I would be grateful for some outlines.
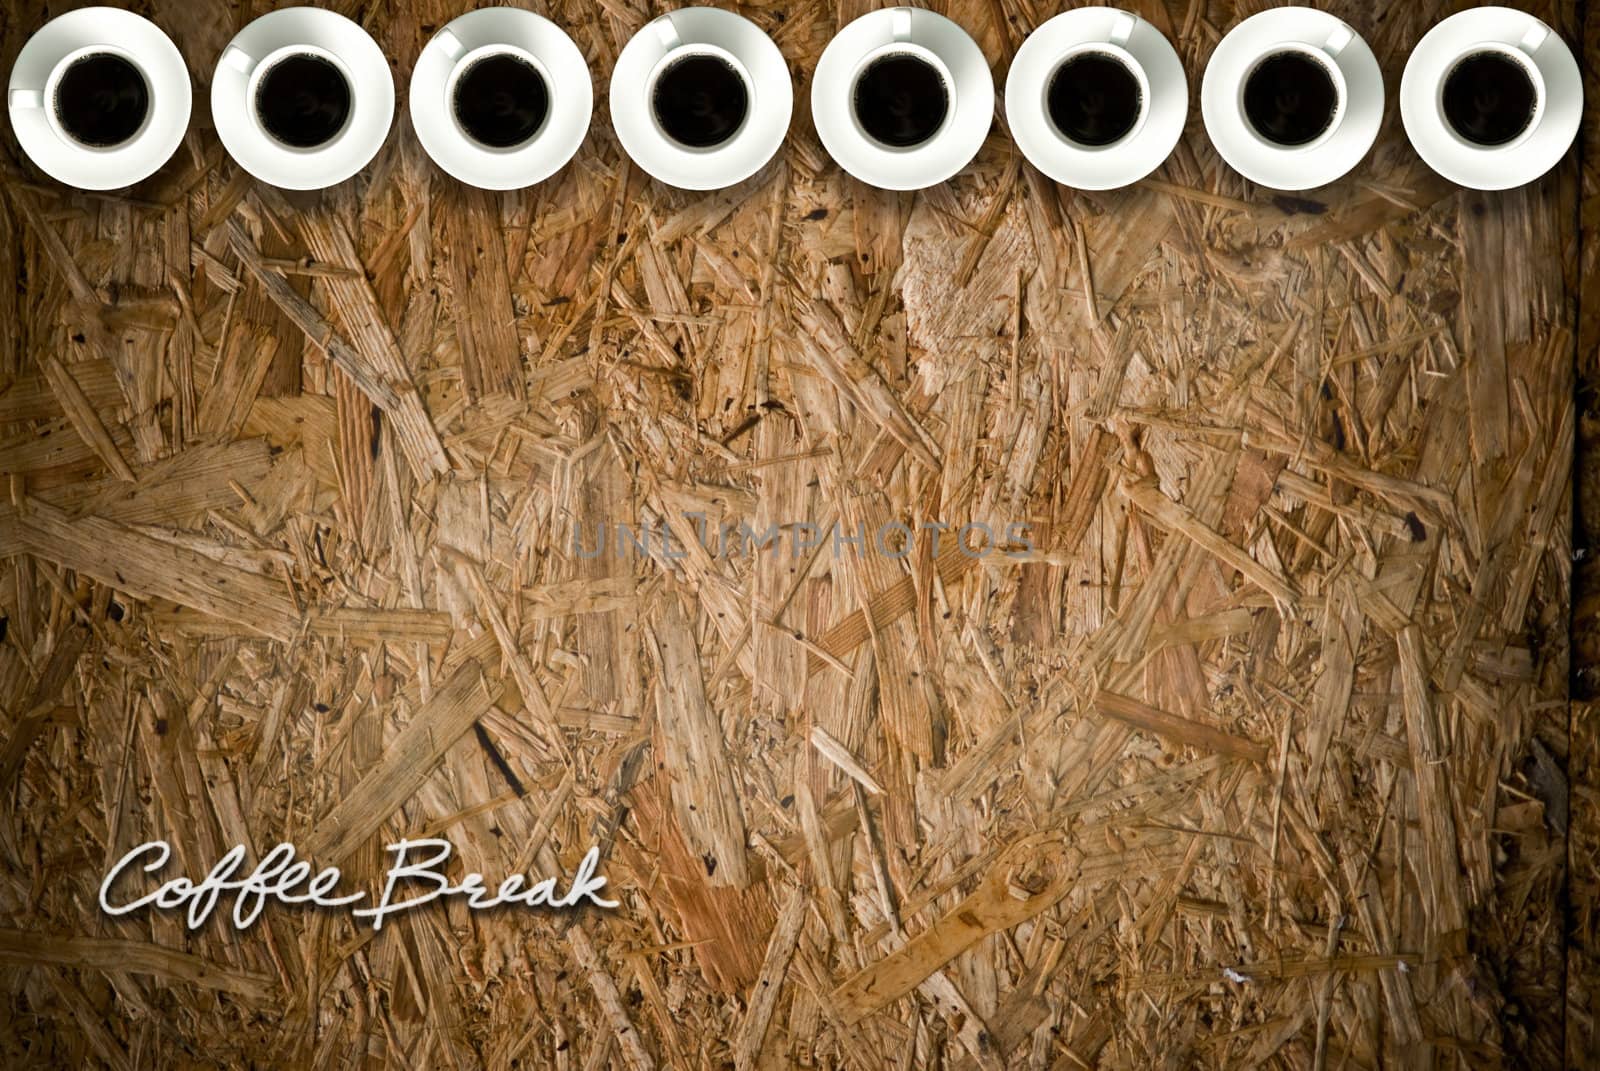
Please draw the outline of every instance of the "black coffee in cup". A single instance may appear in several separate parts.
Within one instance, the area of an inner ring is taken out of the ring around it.
[[[652,107],[661,129],[672,139],[691,148],[712,148],[731,138],[742,126],[749,112],[749,93],[744,80],[732,65],[717,55],[695,54],[679,59],[666,68],[657,79],[652,98]]]
[[[128,141],[143,127],[150,109],[150,91],[144,76],[134,64],[113,52],[87,54],[72,62],[57,81],[53,105],[58,122],[66,133],[82,144],[98,148],[112,147]]]
[[[334,139],[344,128],[352,111],[353,97],[351,86],[341,70],[326,58],[310,53],[298,53],[279,60],[265,73],[258,84],[255,107],[263,127],[273,138],[293,148],[310,149],[319,147]]]
[[[1143,93],[1137,78],[1124,62],[1108,53],[1085,50],[1070,57],[1057,69],[1050,81],[1046,96],[1048,114],[1059,132],[1070,141],[1086,146],[1099,147],[1115,143],[1132,131],[1138,122],[1143,106]]]
[[[1446,120],[1459,136],[1474,144],[1490,147],[1504,145],[1513,141],[1524,132],[1532,121],[1537,107],[1537,89],[1524,65],[1500,51],[1486,50],[1470,54],[1455,64],[1446,77],[1442,87],[1441,106]]]
[[[1269,55],[1259,62],[1246,78],[1243,93],[1243,105],[1246,118],[1257,133],[1268,141],[1287,147],[1306,145],[1314,141],[1331,127],[1339,107],[1339,93],[1332,76],[1325,64],[1299,50],[1286,50]]]
[[[936,134],[946,120],[950,106],[949,90],[940,72],[925,60],[911,53],[888,53],[872,61],[858,77],[853,97],[854,111],[862,129],[873,139],[892,148],[909,148],[925,142]]]
[[[468,136],[487,147],[502,149],[517,146],[531,139],[544,124],[550,112],[550,94],[545,79],[536,67],[520,57],[505,52],[477,59],[456,80],[452,103],[457,121]]]

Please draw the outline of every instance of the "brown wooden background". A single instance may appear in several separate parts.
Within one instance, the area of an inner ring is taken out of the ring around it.
[[[1596,303],[1578,304],[1595,188],[1578,152],[1544,181],[1504,195],[1463,194],[1428,173],[1406,143],[1392,100],[1409,47],[1454,4],[1333,4],[1379,53],[1391,99],[1378,147],[1344,182],[1301,198],[1255,189],[1220,164],[1197,119],[1157,177],[1112,195],[1061,190],[1023,165],[998,123],[976,162],[951,183],[910,196],[849,182],[819,148],[806,107],[814,58],[863,2],[743,5],[792,60],[797,115],[780,159],[742,187],[703,196],[658,187],[625,162],[605,122],[605,84],[620,45],[658,9],[616,0],[535,5],[571,31],[596,73],[596,125],[575,162],[540,188],[499,196],[465,190],[430,167],[400,111],[389,145],[355,182],[293,198],[257,185],[228,161],[210,127],[205,81],[224,41],[262,7],[160,0],[146,9],[186,52],[199,92],[191,137],[163,173],[123,195],[77,195],[39,179],[6,133],[0,250],[0,1063],[21,1067],[1554,1067],[1594,1060],[1595,733],[1569,695],[1574,418],[1589,437],[1597,340]],[[273,910],[250,932],[97,912],[99,876],[133,844],[168,837],[191,874],[232,846],[291,840],[373,888],[389,839],[446,835],[470,870],[566,868],[597,843],[623,906],[578,917],[430,908],[371,934],[340,913]],[[853,554],[578,558],[574,528],[664,522],[691,543],[693,511],[727,524],[1029,523],[1036,553],[972,561],[921,539],[906,561]],[[1178,44],[1193,88],[1219,35],[1264,4],[1136,2]],[[370,29],[405,78],[423,40],[467,3],[340,6]],[[997,70],[1055,6],[1014,0],[935,4],[974,33]],[[58,7],[0,7],[1,62]],[[1600,51],[1575,6],[1536,5],[1589,60]],[[1595,583],[1579,569],[1580,653],[1594,648]]]

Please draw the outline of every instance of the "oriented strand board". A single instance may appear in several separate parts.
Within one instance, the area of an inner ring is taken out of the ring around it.
[[[466,192],[427,162],[402,112],[375,163],[340,189],[295,196],[258,186],[223,154],[203,106],[173,162],[130,192],[78,195],[40,179],[6,136],[0,234],[0,1063],[7,1067],[1467,1068],[1593,1065],[1597,733],[1567,691],[1594,694],[1595,584],[1572,580],[1573,440],[1594,440],[1593,401],[1575,406],[1574,352],[1595,378],[1593,152],[1517,192],[1466,195],[1425,170],[1391,109],[1371,156],[1333,187],[1289,197],[1253,187],[1221,164],[1194,115],[1178,150],[1150,180],[1104,195],[1061,189],[1022,162],[999,124],[973,164],[949,183],[910,195],[865,189],[825,157],[805,107],[818,54],[864,3],[740,5],[779,42],[797,82],[796,118],[779,159],[737,188],[699,195],[660,187],[626,161],[608,127],[604,89],[618,50],[658,7],[564,0],[535,6],[571,31],[597,78],[596,126],[574,162],[536,189]],[[448,838],[454,876],[569,870],[594,845],[618,908],[569,914],[433,905],[367,929],[342,912],[269,909],[250,931],[96,910],[100,875],[134,845],[165,838],[191,875],[241,839],[257,851],[287,839],[373,889],[400,836]],[[1392,97],[1409,47],[1452,5],[1333,3],[1378,52]],[[1178,47],[1193,88],[1218,37],[1260,4],[1138,0]],[[152,0],[204,88],[219,48],[259,7]],[[350,6],[406,77],[422,43],[466,2]],[[1053,5],[944,0],[1003,77],[1010,56]],[[0,5],[0,62],[7,66],[46,9],[29,0]],[[1599,69],[1600,29],[1543,0],[1534,4]],[[1590,465],[1577,485],[1590,549],[1600,500]],[[1577,613],[1580,660],[1569,677],[1568,624]]]

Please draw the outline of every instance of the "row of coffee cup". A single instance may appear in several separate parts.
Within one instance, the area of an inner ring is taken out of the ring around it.
[[[1224,160],[1248,179],[1277,190],[1305,190],[1334,181],[1361,161],[1380,132],[1385,93],[1378,61],[1356,30],[1329,13],[1306,7],[1280,7],[1244,19],[1217,44],[1205,67],[1199,99],[1206,132]],[[811,84],[811,115],[824,148],[846,171],[870,185],[906,191],[943,182],[968,165],[988,135],[996,106],[992,74],[980,48],[959,25],[932,11],[899,7],[870,12],[846,25],[823,50]],[[1083,189],[1116,189],[1146,176],[1167,158],[1185,127],[1190,91],[1177,51],[1151,22],[1118,8],[1072,9],[1041,24],[1018,49],[1007,75],[1003,109],[1012,137],[1029,161],[1058,182]],[[628,40],[610,80],[610,115],[619,142],[638,166],[665,183],[693,190],[729,187],[764,167],[787,136],[794,99],[789,69],[774,42],[751,21],[721,8],[691,7],[656,17]],[[461,16],[437,31],[419,55],[409,86],[409,112],[421,145],[440,167],[464,182],[496,190],[534,185],[567,164],[588,133],[593,103],[590,70],[574,41],[552,21],[518,8],[486,8]],[[394,118],[394,88],[387,58],[359,25],[327,9],[281,9],[251,21],[225,48],[210,82],[213,120],[226,149],[249,173],[280,188],[315,189],[341,182],[365,167],[383,144]],[[1433,169],[1463,186],[1500,190],[1533,181],[1560,160],[1575,138],[1583,108],[1581,80],[1571,50],[1551,28],[1525,11],[1484,6],[1435,24],[1411,52],[1400,84],[1400,112],[1410,142]],[[88,8],[62,15],[43,26],[23,47],[10,77],[8,105],[18,142],[39,168],[66,184],[89,189],[117,189],[147,177],[168,160],[187,130],[192,93],[187,68],[172,41],[149,21],[119,8]]]

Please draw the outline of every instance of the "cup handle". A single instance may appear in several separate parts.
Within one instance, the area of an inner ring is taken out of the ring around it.
[[[9,97],[10,107],[16,109],[34,109],[42,106],[42,93],[32,90],[13,90]]]
[[[230,46],[222,59],[223,64],[243,74],[248,74],[255,64],[254,58],[237,46]]]
[[[1119,46],[1126,46],[1137,25],[1137,17],[1127,12],[1116,12],[1116,17],[1109,35],[1109,43]]]
[[[440,47],[449,59],[453,60],[457,58],[465,51],[465,47],[458,37],[447,28],[438,32],[437,39]]]
[[[1323,46],[1323,50],[1331,57],[1337,57],[1350,43],[1354,38],[1354,32],[1343,23],[1339,23],[1330,34]]]
[[[681,38],[670,14],[654,20],[656,32],[663,46],[669,51],[676,49],[681,45]]]
[[[1540,21],[1534,19],[1529,28],[1520,41],[1517,47],[1526,54],[1531,56],[1544,44],[1550,33],[1550,28]]]
[[[912,8],[899,7],[892,9],[892,20],[891,27],[893,40],[898,43],[904,43],[911,39]]]

